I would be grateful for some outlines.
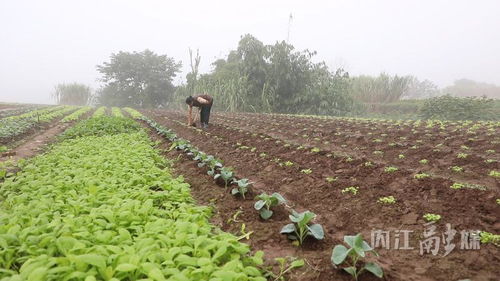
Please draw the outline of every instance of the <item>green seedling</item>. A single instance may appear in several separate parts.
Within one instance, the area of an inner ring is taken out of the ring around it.
[[[285,275],[293,269],[302,267],[305,264],[303,259],[298,259],[292,258],[288,257],[290,258],[275,258],[275,261],[278,262],[279,266],[279,272],[276,274],[270,272],[271,276],[272,277],[274,281],[284,281],[285,279]]]
[[[396,199],[392,196],[388,196],[386,197],[380,197],[377,201],[377,202],[385,204],[392,204],[396,203]]]
[[[428,213],[424,215],[423,216],[423,217],[426,221],[431,222],[436,222],[440,220],[441,218],[441,216],[437,214],[434,214]]]
[[[326,177],[326,181],[329,183],[335,182],[338,178],[336,177]]]
[[[320,152],[320,149],[316,147],[315,147],[311,149],[311,152],[315,153]]]
[[[363,266],[359,267],[358,263],[363,261],[368,253],[373,253],[376,257],[378,255],[369,245],[366,241],[364,241],[361,234],[358,234],[354,236],[344,236],[344,242],[350,247],[348,248],[341,244],[335,246],[332,252],[331,260],[334,266],[336,267],[342,264],[348,265],[342,269],[351,275],[356,281],[362,273],[366,271],[370,272],[379,278],[383,278],[383,270],[377,263],[365,262]]]
[[[269,219],[273,214],[272,207],[285,203],[287,201],[278,193],[274,193],[271,195],[265,194],[267,193],[262,193],[256,197],[256,199],[260,199],[254,204],[254,208],[258,211],[259,211],[260,217],[265,220]]]
[[[455,189],[461,189],[465,187],[465,185],[460,183],[453,183],[450,187],[450,188]]]
[[[398,157],[400,159],[404,159],[405,157],[403,154],[399,154]]]
[[[376,155],[383,155],[384,154],[383,151],[382,151],[376,150],[378,151],[374,151],[373,154]]]
[[[500,178],[500,172],[493,170],[488,174],[488,175],[495,178]]]
[[[450,168],[453,172],[459,173],[463,172],[463,168],[459,166],[454,166]]]
[[[368,161],[364,163],[364,166],[367,167],[372,167],[375,165],[370,161]]]
[[[356,195],[358,193],[359,187],[355,186],[352,186],[345,188],[341,190],[342,194],[349,193],[349,192],[353,194],[354,195]]]
[[[489,149],[491,150],[486,150],[485,152],[489,154],[493,154],[497,151],[493,150]]]
[[[420,165],[421,164],[425,164],[423,165],[428,164],[428,160],[426,159],[423,159],[419,160]]]
[[[234,195],[240,194],[245,200],[245,194],[248,192],[249,186],[252,183],[247,179],[239,179],[241,180],[233,181],[233,183],[237,184],[237,187],[233,188],[231,191],[232,195],[236,196]]]
[[[268,155],[267,154],[263,152],[264,153],[260,153],[259,156],[259,157],[264,158]]]
[[[312,169],[303,169],[302,168],[301,173],[307,174],[307,175],[312,173]]]
[[[496,202],[499,206],[500,204],[500,198],[498,199],[496,199]]]
[[[462,159],[466,159],[468,156],[468,154],[464,153],[458,153],[457,156],[457,158]]]
[[[500,246],[500,235],[496,234],[488,233],[490,232],[481,231],[479,235],[480,235],[480,242],[484,244],[491,243],[497,246]]]
[[[285,163],[284,161],[284,165],[288,167],[293,166],[294,163],[290,161],[286,161]]]
[[[223,167],[220,171],[220,173],[215,175],[214,178],[215,180],[219,178],[219,177],[223,179],[225,184],[225,188],[227,189],[228,185],[229,184],[233,181],[234,175],[232,168],[228,167]]]
[[[281,230],[280,234],[287,234],[289,239],[297,241],[299,245],[302,245],[306,237],[311,236],[321,241],[324,237],[324,232],[323,227],[319,224],[310,224],[316,216],[313,212],[307,211],[300,213],[295,212],[297,211],[292,211],[292,213],[289,217],[292,223],[285,225]]]
[[[420,179],[418,180],[430,177],[430,175],[425,173],[419,173],[414,176],[415,179]]]
[[[384,171],[388,173],[392,173],[393,172],[398,171],[398,169],[399,168],[395,167],[389,166],[391,167],[385,167]]]

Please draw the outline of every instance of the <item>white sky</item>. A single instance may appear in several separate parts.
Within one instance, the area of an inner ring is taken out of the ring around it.
[[[500,85],[500,0],[403,0],[259,1],[190,1],[126,0],[48,1],[0,0],[0,101],[49,103],[54,85],[61,82],[83,82],[94,88],[98,88],[96,65],[108,60],[110,53],[121,51],[141,51],[147,48],[182,61],[184,71],[176,81],[184,78],[189,66],[188,48],[200,48],[202,73],[210,70],[210,63],[236,47],[241,35],[250,33],[266,44],[286,39],[289,14],[293,15],[289,41],[298,49],[309,49],[318,51],[317,60],[323,60],[333,67],[343,66],[352,74],[377,74],[384,71],[391,74],[412,75],[433,81],[440,86],[450,85],[455,79],[466,78]]]

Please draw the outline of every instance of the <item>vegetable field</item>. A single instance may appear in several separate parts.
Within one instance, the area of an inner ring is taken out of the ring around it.
[[[495,280],[500,274],[500,221],[500,123],[491,121],[462,122],[413,120],[408,121],[246,113],[212,113],[209,129],[186,126],[186,112],[109,107],[31,106],[4,109],[0,122],[0,137],[3,147],[0,169],[0,280],[313,280]]]

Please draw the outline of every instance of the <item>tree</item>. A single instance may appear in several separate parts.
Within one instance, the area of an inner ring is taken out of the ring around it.
[[[442,91],[446,94],[449,94],[453,96],[462,97],[469,97],[473,96],[477,97],[484,96],[491,98],[500,99],[500,87],[493,84],[483,83],[467,79],[459,79],[461,80],[456,80],[452,86],[447,87]]]
[[[52,95],[58,104],[71,105],[78,105],[80,106],[87,105],[91,102],[92,96],[92,92],[90,87],[83,84],[78,83],[74,82],[69,84],[62,83],[55,86],[55,90]]]
[[[115,106],[156,107],[160,105],[166,105],[172,98],[175,88],[172,82],[177,73],[180,71],[181,63],[165,55],[158,55],[147,49],[142,52],[120,52],[116,54],[111,54],[110,61],[97,66],[97,70],[103,75],[101,81],[106,84],[99,91],[99,96],[98,100],[100,104]]]

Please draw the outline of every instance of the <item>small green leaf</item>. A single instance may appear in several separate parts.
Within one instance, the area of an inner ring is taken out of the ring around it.
[[[350,252],[344,245],[336,245],[333,250],[332,252],[331,261],[336,265],[343,263],[347,256]]]
[[[307,227],[315,239],[322,240],[324,237],[324,231],[321,225],[319,224],[314,224],[312,225]]]
[[[292,223],[290,224],[288,224],[283,227],[280,232],[282,234],[288,233],[292,233],[296,231],[296,228],[294,224]]]
[[[257,210],[261,210],[262,208],[263,206],[264,208],[265,202],[263,200],[259,200],[254,204],[254,208]]]
[[[382,278],[383,276],[383,271],[382,269],[378,264],[374,263],[366,263],[366,264],[364,267],[366,270],[372,273],[379,278]]]
[[[137,269],[137,266],[132,264],[126,263],[122,263],[116,267],[116,271],[128,272]]]
[[[265,209],[261,209],[260,214],[261,217],[265,220],[269,219],[272,216],[273,212],[272,210],[268,210],[264,208]]]
[[[343,268],[343,269],[351,275],[354,276],[356,275],[356,268],[352,266],[351,267]]]
[[[298,259],[300,260],[296,260],[291,263],[290,268],[298,268],[304,266],[305,263],[303,259]]]

